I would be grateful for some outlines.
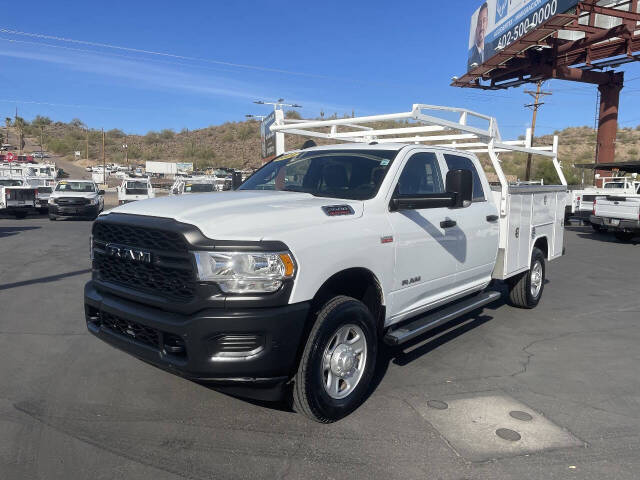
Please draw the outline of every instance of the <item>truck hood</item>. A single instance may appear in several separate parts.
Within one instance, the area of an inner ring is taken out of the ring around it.
[[[276,240],[281,238],[283,232],[314,226],[351,221],[362,216],[363,201],[317,197],[304,193],[272,191],[227,191],[229,192],[206,193],[166,197],[144,200],[114,208],[107,213],[117,213],[171,218],[183,223],[195,225],[207,237],[219,240]],[[354,211],[353,215],[330,217],[323,211],[322,206],[349,205]]]

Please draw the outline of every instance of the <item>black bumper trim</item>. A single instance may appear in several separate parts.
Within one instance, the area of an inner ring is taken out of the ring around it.
[[[191,315],[182,315],[146,306],[97,291],[91,281],[85,285],[85,314],[88,330],[102,340],[148,363],[188,379],[221,384],[274,384],[286,381],[293,373],[310,306],[307,302],[277,307],[237,310],[219,309],[206,309]],[[178,336],[183,340],[186,350],[185,356],[177,356],[155,347],[141,343],[105,328],[96,319],[96,312],[105,312],[167,334]],[[265,337],[264,349],[254,356],[221,360],[213,360],[209,354],[212,342],[219,334],[236,334],[255,333]]]
[[[99,205],[85,205],[62,207],[56,204],[49,204],[49,214],[54,216],[61,217],[96,217],[99,213]],[[68,210],[72,209],[76,211]]]

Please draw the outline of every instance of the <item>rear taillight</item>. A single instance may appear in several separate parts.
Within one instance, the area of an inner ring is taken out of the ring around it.
[[[593,204],[593,208],[592,213],[595,217],[596,213],[596,203],[597,199],[594,199]]]
[[[11,190],[7,189],[6,192],[6,199],[9,200],[11,199],[11,192],[12,194]]]

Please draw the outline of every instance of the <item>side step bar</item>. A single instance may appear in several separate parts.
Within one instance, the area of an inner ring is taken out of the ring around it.
[[[384,338],[385,343],[392,345],[400,345],[433,329],[440,325],[495,301],[501,297],[501,293],[496,291],[487,291],[455,303],[438,311],[419,318],[409,323],[388,331]]]

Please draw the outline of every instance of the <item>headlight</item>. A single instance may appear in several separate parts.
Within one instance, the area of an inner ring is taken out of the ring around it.
[[[91,205],[98,205],[99,201],[98,197],[95,197],[91,199],[90,202]]]
[[[211,252],[194,252],[198,273],[198,280],[216,282],[224,293],[268,293],[277,291],[285,279],[294,277],[296,269],[293,257],[289,252],[273,253]]]
[[[51,196],[48,200],[48,204],[56,204],[56,198],[51,198]]]

